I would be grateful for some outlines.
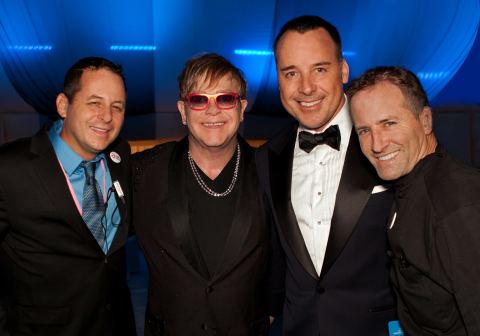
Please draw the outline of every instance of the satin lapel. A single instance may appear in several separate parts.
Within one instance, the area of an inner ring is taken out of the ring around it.
[[[56,210],[56,214],[72,227],[78,234],[84,238],[86,242],[90,244],[101,252],[100,247],[84,222],[73,200],[62,169],[58,161],[46,131],[42,131],[32,138],[31,147],[31,151],[34,155],[32,161],[32,168],[44,186],[45,193],[50,199]]]
[[[232,225],[226,241],[224,250],[221,261],[215,275],[211,279],[217,279],[227,272],[231,270],[236,264],[237,257],[240,252],[245,240],[252,225],[252,211],[259,205],[255,203],[256,198],[254,193],[258,193],[258,186],[255,180],[249,179],[256,175],[253,159],[253,155],[242,141],[243,160],[241,160],[240,170],[241,174],[237,182],[237,186],[239,190],[234,213]]]
[[[168,206],[169,216],[171,221],[173,233],[184,255],[188,261],[205,279],[209,279],[209,273],[205,263],[202,257],[201,252],[195,239],[189,222],[186,179],[185,172],[185,167],[187,167],[186,156],[188,143],[187,139],[184,139],[177,144],[172,152],[169,164],[168,193]]]
[[[325,256],[320,277],[323,277],[330,268],[344,247],[350,236],[370,196],[376,181],[376,176],[370,168],[370,164],[361,152],[357,135],[352,130],[345,161],[337,194]]]
[[[307,272],[314,278],[317,279],[318,275],[311,259],[298,224],[291,201],[291,184],[293,157],[296,135],[296,126],[288,135],[288,139],[284,147],[277,150],[270,148],[269,153],[269,170],[271,194],[275,215],[280,228],[291,250]]]
[[[109,154],[113,152],[119,153],[115,151],[116,148],[114,147],[105,151],[106,160],[110,173],[112,181],[112,185],[113,187],[113,182],[118,181],[125,196],[124,195],[123,201],[118,196],[117,192],[113,192],[121,218],[121,222],[117,229],[114,239],[108,253],[111,254],[123,246],[124,246],[128,235],[128,228],[130,224],[130,195],[129,180],[130,168],[128,162],[129,158],[120,156],[120,162],[113,162]],[[125,153],[124,156],[128,155],[130,153]]]

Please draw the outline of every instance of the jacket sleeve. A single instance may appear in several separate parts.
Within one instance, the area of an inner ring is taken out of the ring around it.
[[[480,203],[477,202],[463,207],[448,216],[440,226],[437,235],[437,250],[442,267],[452,286],[453,292],[463,320],[469,335],[480,335],[480,293],[478,286],[480,278]]]

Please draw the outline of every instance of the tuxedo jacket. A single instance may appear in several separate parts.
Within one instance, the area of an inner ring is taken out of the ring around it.
[[[105,151],[107,163],[112,179],[120,182],[125,194],[125,205],[120,199],[116,200],[122,219],[108,253],[103,252],[83,220],[74,202],[64,175],[46,131],[42,130],[31,138],[20,140],[3,146],[0,150],[0,278],[1,283],[0,312],[6,315],[7,327],[10,335],[60,336],[109,335],[136,335],[129,289],[126,283],[126,267],[125,248],[131,211],[127,210],[130,205],[129,190],[129,148],[127,143],[118,141]],[[122,158],[120,163],[111,162],[109,152],[116,151]]]
[[[255,168],[253,150],[241,140],[241,157],[238,180],[235,188],[239,188],[232,222],[217,269],[210,278],[189,220],[189,199],[187,195],[186,174],[190,168],[187,157],[188,140],[163,144],[134,156],[133,165],[135,170],[133,215],[135,231],[148,263],[150,279],[146,325],[147,335],[188,336],[210,335],[255,336],[267,334],[267,323],[265,282],[269,245],[269,228]]]
[[[294,124],[284,130],[257,151],[257,166],[261,183],[267,194],[282,252],[273,254],[284,258],[273,260],[277,266],[277,274],[278,284],[270,287],[272,296],[277,302],[277,312],[281,312],[283,303],[283,335],[297,335],[301,336],[320,335],[346,336],[357,335],[382,336],[388,334],[388,321],[395,319],[394,299],[389,281],[389,262],[387,254],[387,222],[393,199],[392,191],[371,194],[374,186],[381,184],[373,168],[363,156],[360,150],[357,136],[352,132],[337,194],[324,261],[320,276],[316,271],[300,231],[291,201],[291,188],[293,155],[298,125]]]

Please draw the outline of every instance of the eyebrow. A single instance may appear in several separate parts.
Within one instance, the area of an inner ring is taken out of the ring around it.
[[[88,95],[87,99],[104,99],[103,97],[93,94],[89,96]]]
[[[312,65],[312,67],[316,67],[321,66],[330,65],[333,63],[329,61],[322,61],[324,62],[319,62]],[[297,67],[294,65],[290,65],[282,68],[280,68],[280,71],[284,72],[285,71],[291,70]]]
[[[87,100],[93,99],[97,99],[104,100],[104,97],[99,96],[94,94],[93,94],[88,97],[87,96]],[[112,102],[112,104],[119,103],[125,105],[125,101],[120,100],[116,100]]]

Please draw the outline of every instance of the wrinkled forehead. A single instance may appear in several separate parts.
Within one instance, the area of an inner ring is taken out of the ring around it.
[[[238,80],[234,77],[232,73],[220,74],[216,74],[212,72],[204,72],[198,76],[193,83],[192,87],[189,89],[189,93],[192,92],[229,91],[238,92],[240,88],[240,84]]]

